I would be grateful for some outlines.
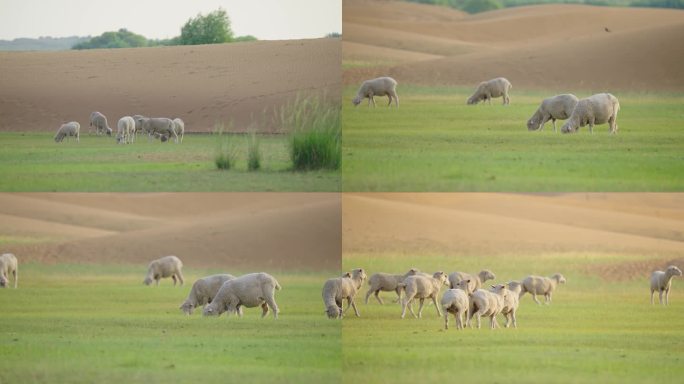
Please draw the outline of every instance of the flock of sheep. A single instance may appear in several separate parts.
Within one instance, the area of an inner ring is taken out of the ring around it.
[[[572,133],[587,125],[592,133],[594,125],[608,123],[610,127],[610,133],[615,134],[619,130],[616,121],[620,106],[617,98],[609,93],[600,93],[580,100],[572,94],[563,94],[544,99],[538,109],[527,122],[528,131],[542,130],[545,123],[551,120],[556,133],[556,120],[567,120],[560,130],[564,133]],[[396,91],[397,81],[390,77],[380,77],[363,82],[352,102],[354,106],[359,105],[364,98],[368,98],[368,105],[376,106],[374,96],[387,96],[389,100],[388,107],[395,101],[395,106],[399,107],[399,99]],[[475,91],[466,101],[470,105],[488,101],[490,105],[492,99],[502,97],[504,106],[510,103],[509,91],[512,87],[511,83],[503,77],[481,82]]]
[[[166,142],[173,136],[175,143],[182,143],[184,135],[184,122],[179,118],[172,119],[166,118],[150,118],[140,115],[126,116],[119,119],[117,126],[116,142],[120,144],[134,143],[137,133],[147,134],[148,140],[152,137],[159,138],[162,142]],[[108,123],[106,116],[96,111],[91,113],[89,123],[89,133],[94,127],[96,135],[104,135],[111,136],[113,132]],[[75,121],[61,124],[54,138],[55,142],[61,142],[66,138],[75,137],[78,143],[80,140],[80,124]]]

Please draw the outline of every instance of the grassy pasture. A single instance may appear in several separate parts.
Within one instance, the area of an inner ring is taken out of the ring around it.
[[[178,310],[196,278],[221,271],[195,269],[186,271],[186,286],[174,289],[170,280],[163,280],[159,287],[149,287],[142,285],[146,266],[51,265],[29,264],[20,266],[19,289],[0,289],[0,307],[2,311],[2,326],[0,330],[0,383],[72,383],[171,382],[185,383],[198,381],[217,382],[336,382],[340,379],[341,327],[339,322],[329,320],[324,316],[320,293],[321,282],[328,274],[272,272],[284,289],[275,293],[281,311],[279,320],[260,318],[261,308],[246,309],[242,320],[236,317],[202,318],[201,310],[188,317]]]
[[[489,330],[489,320],[483,319],[483,329],[456,330],[454,318],[450,316],[450,330],[444,331],[444,318],[438,318],[434,307],[426,304],[422,319],[414,319],[407,311],[407,319],[400,319],[401,307],[390,303],[395,293],[381,293],[386,305],[381,306],[371,297],[368,305],[357,299],[362,318],[346,317],[343,324],[343,382],[357,382],[362,379],[369,382],[448,382],[457,377],[459,382],[475,381],[492,383],[516,381],[529,383],[554,382],[579,383],[656,383],[681,381],[680,367],[684,359],[684,293],[681,281],[674,281],[670,308],[650,307],[647,277],[623,281],[607,281],[587,272],[587,266],[602,264],[616,264],[638,260],[635,256],[578,253],[567,254],[448,257],[440,255],[348,254],[343,259],[343,268],[365,267],[369,274],[380,271],[402,273],[414,266],[424,271],[447,270],[477,271],[489,267],[497,276],[497,283],[521,278],[531,273],[546,275],[561,271],[569,281],[556,290],[551,306],[536,306],[529,294],[523,296],[517,318],[518,329]],[[367,286],[360,293],[365,296]]]
[[[261,170],[254,172],[248,171],[248,135],[186,135],[183,144],[163,143],[140,138],[132,145],[116,145],[113,139],[82,134],[80,144],[72,141],[55,144],[50,133],[13,133],[1,132],[0,140],[0,191],[50,191],[123,192],[250,191],[336,191],[340,189],[339,172],[328,170],[304,172],[294,172],[288,151],[288,137],[284,135],[263,135],[259,137],[261,157]],[[236,165],[228,171],[217,170],[213,160],[221,146],[228,147],[235,152]]]
[[[401,101],[399,109],[386,109],[387,98],[377,98],[378,108],[367,108],[365,101],[355,108],[350,104],[357,87],[345,88],[342,118],[343,124],[342,178],[344,191],[505,191],[509,192],[638,191],[684,191],[684,133],[684,96],[680,94],[614,94],[620,99],[621,109],[618,115],[619,134],[610,136],[607,125],[596,126],[592,136],[587,127],[581,128],[578,134],[570,135],[554,133],[550,121],[541,132],[528,132],[526,122],[543,98],[556,94],[550,93],[512,90],[510,106],[501,106],[501,99],[496,99],[492,105],[469,106],[464,103],[472,89],[402,86],[398,90]],[[587,93],[576,92],[579,97],[587,97]],[[557,122],[559,131],[563,122]]]

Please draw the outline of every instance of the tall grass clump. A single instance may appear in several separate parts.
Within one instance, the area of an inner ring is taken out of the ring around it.
[[[261,167],[261,156],[259,139],[256,134],[256,131],[252,130],[248,137],[248,170],[253,171],[259,170]]]
[[[279,114],[280,126],[290,134],[289,145],[290,157],[295,170],[339,169],[341,162],[341,135],[340,106],[327,103],[323,98],[310,97],[306,98],[298,96],[294,101],[282,107]]]
[[[214,127],[213,133],[218,135],[217,148],[214,158],[214,163],[219,170],[228,170],[234,167],[236,162],[237,152],[233,144],[230,139],[228,134],[224,134],[225,128],[223,123],[216,123]]]

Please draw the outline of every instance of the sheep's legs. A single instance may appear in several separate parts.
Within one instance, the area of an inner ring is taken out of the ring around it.
[[[432,297],[432,301],[438,313],[438,316],[442,316],[439,305],[437,303],[436,299],[436,295]]]
[[[266,302],[265,302],[261,304],[262,312],[261,318],[263,318],[268,314],[269,310],[269,308]]]
[[[353,299],[354,298],[348,298],[348,300],[350,303],[350,304],[354,310],[356,317],[360,317],[360,314],[357,308]]]
[[[669,305],[669,288],[666,288],[665,293],[665,305]],[[16,286],[15,287],[16,289]]]
[[[402,311],[401,318],[403,319],[405,316],[406,311],[407,307],[407,305],[411,313],[414,317],[418,317],[415,314],[411,305],[412,299],[413,301],[413,296],[409,296],[407,295],[404,299],[402,303]]]
[[[175,275],[170,276],[172,277],[173,283],[175,287],[176,285],[177,280]]]
[[[18,283],[18,268],[13,271],[14,281],[14,287],[16,290]]]
[[[378,302],[382,305],[384,304],[382,300],[379,296],[379,294],[380,290],[376,290],[374,295]]]
[[[397,303],[401,301],[401,289],[398,287],[395,291],[398,297],[392,302]]]
[[[554,127],[554,133],[558,132],[557,131],[556,123],[556,119],[552,119],[553,129]]]
[[[659,293],[659,302],[662,306],[663,302],[663,290],[660,290]]]
[[[653,290],[651,290],[651,304],[654,305],[654,295],[655,291]]]
[[[185,285],[184,284],[184,279],[181,271],[178,271],[177,276],[179,280],[181,286]]]
[[[512,320],[513,328],[516,328],[517,330],[517,325],[516,312],[514,311],[513,310],[510,314]]]
[[[365,299],[365,304],[368,304],[369,299],[370,295],[374,292],[373,291],[372,289],[369,289],[366,294]]]
[[[271,296],[266,298],[266,303],[271,309],[273,311],[274,319],[278,319],[279,309],[273,297]]]
[[[424,298],[420,298],[419,301],[420,305],[419,306],[418,314],[418,318],[422,318],[422,311],[424,304]]]
[[[541,303],[539,302],[535,293],[531,293],[534,301],[538,304],[541,305]]]
[[[445,330],[448,330],[448,315],[449,315],[448,311],[445,310],[444,316],[445,324]]]
[[[391,107],[392,101],[392,95],[390,94],[388,94],[389,101],[388,103],[388,107]]]

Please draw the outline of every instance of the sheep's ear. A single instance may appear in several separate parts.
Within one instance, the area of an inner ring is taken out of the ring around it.
[[[496,286],[495,285],[491,285],[492,288],[496,288]]]

